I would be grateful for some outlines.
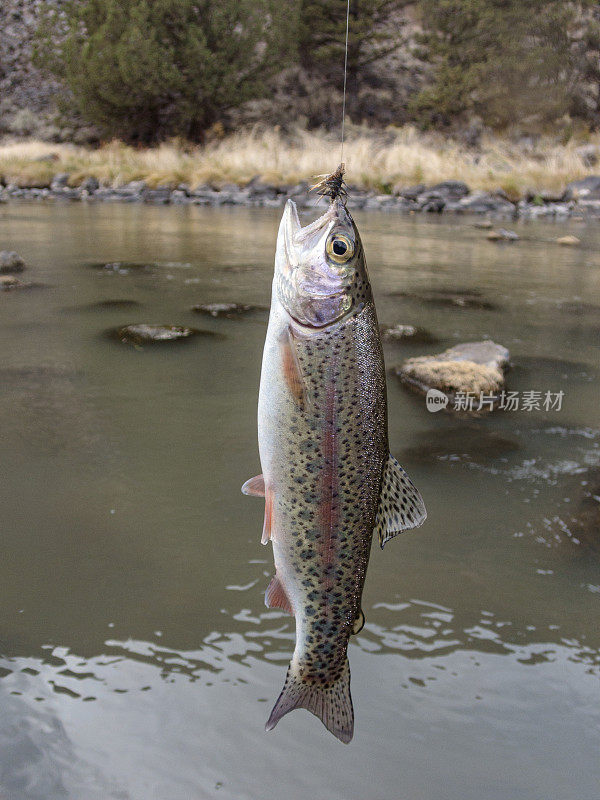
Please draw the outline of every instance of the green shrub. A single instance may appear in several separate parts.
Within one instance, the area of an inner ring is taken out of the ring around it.
[[[130,142],[151,143],[174,135],[198,141],[225,110],[262,95],[267,91],[266,80],[282,63],[289,53],[293,26],[292,4],[285,0],[82,0],[67,0],[60,8],[47,10],[38,30],[37,61],[61,77],[70,91],[77,110],[88,120],[102,129],[106,135],[120,137]]]
[[[560,118],[569,109],[572,72],[572,55],[569,31],[575,14],[574,4],[560,0],[420,0],[419,5],[423,27],[419,53],[432,63],[433,81],[415,97],[411,105],[412,113],[424,124],[446,124],[467,111],[478,114],[486,124],[500,128],[534,117],[542,123]]]

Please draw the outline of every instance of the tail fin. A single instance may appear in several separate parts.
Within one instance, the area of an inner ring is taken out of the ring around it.
[[[319,718],[328,730],[344,743],[349,743],[353,737],[354,715],[350,689],[350,671],[348,659],[346,658],[342,674],[336,682],[330,685],[307,685],[294,675],[293,666],[289,666],[283,689],[265,726],[267,731],[272,730],[283,716],[297,708],[305,708]]]

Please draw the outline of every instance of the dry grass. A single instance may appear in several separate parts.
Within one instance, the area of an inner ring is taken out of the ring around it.
[[[0,174],[6,181],[25,186],[45,186],[55,173],[68,172],[71,185],[77,185],[85,176],[96,176],[104,185],[116,185],[143,178],[150,185],[188,183],[193,187],[206,182],[244,184],[257,175],[265,180],[279,184],[291,184],[334,169],[339,158],[339,143],[323,134],[299,131],[291,137],[274,131],[239,133],[203,147],[194,147],[180,143],[164,144],[154,148],[138,149],[114,142],[95,149],[30,141],[0,144]],[[577,141],[563,145],[549,141],[541,141],[533,152],[499,139],[486,139],[476,153],[440,136],[422,134],[410,127],[377,133],[355,130],[345,145],[344,159],[347,165],[347,179],[350,184],[383,191],[418,183],[432,184],[447,179],[462,179],[473,189],[502,189],[515,196],[527,189],[536,191],[561,189],[567,182],[593,173],[595,169],[586,167],[577,152]],[[587,141],[600,147],[600,135]]]

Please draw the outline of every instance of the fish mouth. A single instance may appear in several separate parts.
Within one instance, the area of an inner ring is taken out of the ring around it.
[[[293,200],[287,199],[280,227],[280,235],[283,239],[284,271],[291,275],[295,273],[297,268],[303,260],[302,274],[294,282],[296,289],[301,293],[307,293],[319,298],[330,298],[344,291],[340,286],[345,276],[345,267],[331,262],[325,255],[325,242],[333,231],[339,229],[344,232],[353,230],[353,222],[344,205],[340,199],[334,200],[325,212],[314,221],[303,227],[300,222],[297,208]],[[317,253],[316,257],[310,255],[311,251]]]
[[[283,218],[284,227],[286,234],[286,239],[289,243],[288,254],[294,247],[303,246],[310,246],[312,239],[321,238],[324,230],[333,228],[337,224],[342,224],[346,223],[351,225],[349,215],[342,201],[338,198],[332,202],[326,211],[314,221],[303,227],[300,222],[297,207],[292,198],[286,201]]]

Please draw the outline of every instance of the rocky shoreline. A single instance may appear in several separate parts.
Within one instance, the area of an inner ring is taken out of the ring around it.
[[[389,194],[381,194],[350,186],[349,193],[353,209],[408,213],[445,213],[487,215],[496,217],[533,219],[541,217],[564,219],[572,217],[600,218],[600,176],[589,176],[581,180],[569,183],[561,193],[530,192],[520,199],[511,199],[501,188],[494,192],[472,191],[465,183],[458,181],[447,181],[431,186],[421,184],[405,188]],[[0,203],[13,200],[46,201],[126,202],[160,205],[240,206],[253,207],[281,207],[288,198],[293,198],[300,208],[314,207],[316,197],[309,192],[309,184],[304,182],[291,186],[272,185],[256,178],[244,186],[233,184],[214,185],[206,184],[193,188],[186,184],[150,186],[144,181],[134,181],[116,187],[101,185],[95,177],[87,177],[74,187],[70,174],[61,173],[54,176],[50,184],[31,187],[22,187],[15,184],[0,185]]]

